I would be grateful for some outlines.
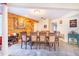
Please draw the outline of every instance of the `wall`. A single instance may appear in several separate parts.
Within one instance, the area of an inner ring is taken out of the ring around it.
[[[34,27],[36,30],[34,31],[50,31],[50,19],[39,19],[38,23],[36,23]],[[47,25],[46,29],[45,27],[44,29],[44,25]]]
[[[57,23],[57,30],[61,32],[63,35],[64,33],[64,39],[65,37],[64,41],[67,42],[68,42],[68,35],[67,34],[71,31],[77,31],[75,32],[79,33],[79,24],[78,26],[79,22],[79,19],[78,21],[79,17],[79,16],[75,15],[77,16],[67,17],[65,17],[54,19]],[[77,19],[77,27],[73,28],[75,27],[71,28],[69,26],[69,21],[73,19]],[[62,19],[62,24],[60,24],[60,22]]]
[[[27,17],[20,16],[12,13],[8,13],[8,33],[18,33],[24,31],[29,32],[34,31],[34,25],[36,22],[36,21]],[[23,29],[19,29],[15,28],[14,23],[14,19],[15,17],[17,21],[17,17],[21,23],[21,20],[24,19],[24,24],[27,26]]]

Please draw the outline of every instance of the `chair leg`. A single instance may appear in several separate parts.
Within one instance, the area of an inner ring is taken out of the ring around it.
[[[38,42],[37,40],[36,42],[36,50],[37,48],[39,43]]]
[[[54,51],[56,51],[56,43],[54,41]]]
[[[49,52],[50,50],[50,42],[49,44]]]
[[[59,48],[59,37],[57,41],[58,46]]]
[[[59,46],[59,40],[58,42],[58,48]]]
[[[30,43],[30,47],[32,50],[32,39],[33,38],[29,37]]]
[[[45,44],[44,49],[46,49],[47,43],[46,41]]]
[[[52,47],[54,45],[52,42]]]
[[[32,50],[32,42],[30,42],[30,46]]]
[[[48,38],[46,38],[45,43],[45,50],[47,46],[47,42]]]
[[[27,49],[27,42],[25,42],[25,49]]]
[[[39,42],[37,42],[37,49],[39,49]]]
[[[39,50],[40,48],[40,37],[38,38],[39,40]]]
[[[32,50],[32,45],[31,48]]]
[[[39,50],[40,48],[40,41],[39,43]]]
[[[22,43],[21,41],[21,49],[22,47],[23,41]]]

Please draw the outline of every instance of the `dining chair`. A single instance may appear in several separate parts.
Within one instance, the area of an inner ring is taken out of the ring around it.
[[[49,51],[51,47],[52,49],[52,45],[54,48],[54,52],[56,49],[56,45],[55,38],[55,34],[53,33],[49,33]]]
[[[31,36],[30,34],[28,37],[27,32],[21,32],[21,49],[24,42],[25,46],[25,49],[27,49],[27,43],[29,43],[31,49],[32,49],[32,45]]]
[[[36,44],[36,48],[37,48],[38,42],[37,36],[37,32],[31,32],[31,34],[32,46],[35,44]]]
[[[40,32],[39,35],[40,38],[39,38],[39,48],[40,48],[41,44],[44,44],[44,47],[46,43],[46,38],[45,37],[46,36],[46,33],[45,32]],[[45,48],[45,47],[44,48]]]
[[[47,31],[46,32],[45,38],[46,40],[46,46],[48,43],[49,37],[49,33],[51,32]]]
[[[19,33],[17,33],[16,37],[16,41],[18,44],[19,38]]]
[[[55,37],[57,45],[59,46],[59,44],[60,32],[55,32],[55,36],[57,37]]]
[[[28,33],[24,32],[19,33],[21,34],[21,49],[23,45],[24,42],[25,46],[25,50],[27,47],[27,34]]]
[[[41,32],[37,31],[37,38],[38,42],[37,43],[37,47],[38,45],[40,49],[40,33]]]

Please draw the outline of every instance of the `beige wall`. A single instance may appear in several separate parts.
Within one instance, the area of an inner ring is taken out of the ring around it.
[[[40,19],[39,22],[34,24],[34,31],[50,31],[51,30],[50,26],[51,26],[50,22],[52,21],[49,19],[47,19],[43,20],[45,19]],[[44,25],[47,25],[47,28],[44,28]]]
[[[18,33],[24,31],[29,32],[27,33],[34,31],[34,23],[38,23],[36,21],[30,18],[22,16],[17,15],[12,13],[8,13],[8,33],[10,34],[14,33]],[[24,24],[25,24],[25,28],[21,29],[19,29],[15,28],[14,23],[14,17],[16,21],[18,17],[18,20],[21,24],[21,19]],[[24,21],[23,22],[23,20],[24,20]]]
[[[67,42],[68,42],[68,33],[71,31],[77,31],[75,32],[79,33],[79,24],[78,26],[79,22],[79,19],[78,21],[79,17],[75,16],[71,17],[65,17],[54,19],[57,23],[57,30],[61,32],[63,35],[64,33],[64,39],[65,37],[64,41]],[[77,19],[77,27],[73,28],[70,28],[69,25],[69,21],[73,19]],[[60,22],[62,19],[62,24],[60,24]],[[53,20],[52,21],[53,23]]]

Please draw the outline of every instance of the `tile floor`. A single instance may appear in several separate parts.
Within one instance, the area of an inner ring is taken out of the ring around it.
[[[2,51],[0,49],[0,56],[2,56]]]
[[[53,48],[51,48],[50,52],[48,48],[48,46],[45,50],[44,48],[38,49],[34,48],[37,46],[33,46],[33,47],[32,51],[29,46],[28,44],[28,48],[26,50],[24,49],[25,48],[21,49],[20,44],[16,44],[10,47],[9,48],[9,56],[79,56],[79,47],[75,45],[70,45],[66,43],[65,43],[62,41],[60,41],[60,44],[59,49],[58,47],[56,51],[55,52]]]

